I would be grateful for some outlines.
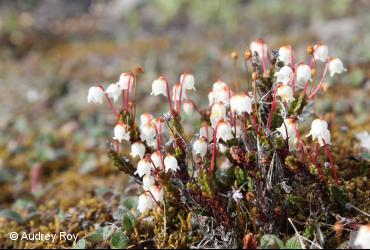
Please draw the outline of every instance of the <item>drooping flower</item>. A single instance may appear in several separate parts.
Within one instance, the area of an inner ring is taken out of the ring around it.
[[[142,115],[141,113],[140,120],[140,124],[142,125],[149,124],[153,118],[154,118],[152,114],[148,113],[143,113]]]
[[[162,164],[162,160],[161,153],[159,151],[155,151],[153,154],[152,152],[151,159],[153,163],[157,168],[161,168]]]
[[[331,136],[330,132],[328,128],[328,125],[326,121],[321,119],[316,119],[312,121],[311,125],[311,129],[308,135],[306,136],[312,136],[312,140],[313,140],[317,139],[321,147],[322,146],[324,145],[324,139],[326,144],[331,144]]]
[[[187,90],[194,90],[194,91],[196,90],[194,84],[195,86],[195,82],[194,77],[192,74],[185,73],[180,76],[180,83],[183,83],[183,88]]]
[[[108,97],[113,99],[115,103],[117,101],[120,96],[122,91],[121,90],[119,86],[115,83],[113,83],[108,86],[108,87],[105,91],[105,92],[108,96]]]
[[[275,73],[275,76],[277,76],[277,82],[280,83],[280,82],[286,85],[291,81],[293,74],[293,70],[288,66],[283,66],[279,71]]]
[[[320,60],[318,61],[326,62],[326,61],[328,57],[328,47],[326,45],[318,44],[314,46],[314,53],[313,55],[315,60]]]
[[[127,140],[127,142],[130,138],[130,137],[127,125],[126,125],[123,123],[118,123],[114,128],[114,135],[113,139],[115,140],[119,140],[117,141],[122,142],[122,140]]]
[[[311,70],[309,66],[304,64],[300,64],[297,68],[297,84],[304,84],[308,81],[311,81]]]
[[[142,160],[145,154],[145,145],[140,141],[136,141],[138,142],[134,142],[131,146],[131,153],[130,153],[133,158],[137,156],[139,156]]]
[[[290,46],[284,46],[279,48],[279,55],[278,59],[284,63],[284,65],[289,65],[290,63],[291,58],[292,54],[291,56],[291,51],[289,47]]]
[[[155,95],[156,96],[161,94],[165,96],[167,96],[167,87],[166,82],[164,78],[161,77],[153,81],[152,86],[152,90],[151,95]]]
[[[155,184],[155,180],[153,176],[149,174],[145,174],[147,175],[144,175],[142,182],[143,183],[142,185],[144,190],[146,191],[150,189],[150,187],[154,185]]]
[[[89,103],[93,103],[102,104],[103,100],[104,94],[103,90],[99,87],[93,86],[94,87],[90,87],[88,92],[87,101]]]
[[[130,88],[132,87],[134,82],[134,78],[133,78],[132,74],[128,73],[122,73],[120,76],[119,81],[117,83],[121,90],[127,90],[130,86]]]
[[[137,169],[135,172],[135,174],[140,175],[138,176],[143,177],[145,175],[150,175],[152,167],[152,166],[151,162],[147,159],[142,159],[138,162]]]
[[[201,139],[197,139],[193,144],[193,153],[195,154],[199,154],[203,159],[207,152],[207,150],[208,144],[204,138],[199,138]]]
[[[142,141],[148,141],[153,140],[156,136],[156,131],[153,125],[151,124],[145,124],[140,126],[140,130],[141,132],[140,137]]]
[[[171,170],[175,172],[179,169],[178,163],[176,158],[173,156],[169,154],[165,157],[164,162],[166,172],[167,171]]]
[[[267,43],[266,45],[262,39],[257,39],[259,40],[253,41],[250,45],[250,49],[252,52],[253,53],[257,52],[259,58],[262,59],[263,57],[266,58],[267,56],[268,48]]]
[[[216,92],[215,91],[214,99],[216,103],[221,102],[226,105],[228,105],[230,103],[230,99],[231,95],[230,89],[227,85],[226,87]]]
[[[190,101],[185,101],[183,104],[183,108],[184,112],[188,115],[192,115],[194,110],[194,106],[192,102]]]
[[[277,92],[277,96],[278,96],[284,101],[288,103],[294,101],[293,91],[291,87],[287,85],[282,85],[278,87]]]
[[[246,95],[242,94],[243,95],[234,95],[230,100],[230,107],[232,112],[236,112],[239,116],[240,115],[244,112],[246,112],[250,114],[252,111],[252,101],[250,97]]]
[[[172,89],[172,100],[175,101],[179,101],[180,99],[180,94],[181,96],[181,100],[184,100],[186,96],[186,89],[183,88],[181,91],[181,84],[178,83],[174,85]]]
[[[220,102],[213,105],[211,111],[210,119],[212,126],[213,127],[215,128],[220,120],[225,118],[226,116],[226,109],[224,105]]]
[[[163,188],[159,187],[161,186],[152,185],[149,190],[152,194],[155,200],[155,201],[159,202],[163,202],[164,195]]]
[[[137,209],[142,213],[143,213],[152,209],[154,205],[154,202],[152,196],[147,192],[145,192],[139,196],[138,201]]]
[[[220,121],[217,126],[217,131],[216,136],[217,142],[220,138],[221,139],[225,142],[233,138],[231,126],[227,122],[223,121]]]
[[[360,226],[355,238],[354,242],[355,247],[359,247],[362,249],[370,249],[370,224],[366,224],[368,225],[362,225]]]
[[[342,62],[339,58],[331,58],[329,62],[329,68],[330,76],[333,77],[337,72],[337,74],[341,74],[342,72],[347,71],[346,67],[345,69]]]
[[[206,123],[205,123],[200,127],[199,138],[204,138],[209,142],[211,142],[213,139],[213,128]]]
[[[296,135],[296,133],[294,127],[295,125],[298,130],[298,125],[295,120],[290,118],[286,118],[282,124],[278,129],[277,127],[277,131],[279,131],[284,139],[287,139],[288,137],[289,148],[292,149],[296,148],[296,145],[298,141]]]
[[[226,83],[220,80],[217,80],[213,85],[212,90],[214,93],[214,94],[226,88],[227,87],[228,87]]]

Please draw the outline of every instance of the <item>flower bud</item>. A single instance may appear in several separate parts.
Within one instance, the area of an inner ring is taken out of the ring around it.
[[[185,73],[180,76],[180,83],[183,84],[183,88],[184,88],[183,90],[184,92],[184,89],[189,90],[195,90],[193,91],[197,90],[195,88],[195,83],[194,76],[191,74]]]
[[[322,145],[323,147],[324,143],[323,141],[324,139],[326,144],[331,144],[331,136],[330,131],[329,131],[327,122],[324,120],[318,119],[314,119],[311,124],[311,128],[310,133],[306,136],[312,136],[312,140],[313,140],[317,139],[321,147]]]
[[[164,163],[166,171],[172,170],[172,171],[176,172],[179,168],[177,160],[175,157],[169,154],[165,157],[164,162]]]
[[[113,139],[116,140],[118,140],[120,142],[123,140],[130,140],[130,137],[127,125],[126,125],[122,123],[118,123],[114,128],[114,135]]]
[[[138,142],[134,142],[131,146],[131,153],[130,153],[133,158],[137,156],[139,156],[142,160],[145,154],[145,145],[140,141],[136,141]]]
[[[226,88],[227,87],[228,87],[226,83],[221,81],[222,80],[217,80],[213,85],[212,89],[214,93],[215,94],[220,91]]]
[[[120,76],[119,81],[117,83],[121,90],[127,90],[130,86],[130,89],[133,85],[134,81],[134,77],[129,73],[122,73]]]
[[[300,64],[297,68],[297,84],[301,84],[302,85],[306,83],[307,81],[311,81],[311,70],[309,66],[304,64]]]
[[[147,211],[152,209],[154,205],[153,199],[151,195],[149,193],[145,192],[146,193],[141,194],[138,199],[137,208],[141,213],[143,213]]]
[[[165,82],[164,78],[161,77],[153,81],[152,86],[152,90],[151,95],[155,95],[156,96],[161,94],[165,96],[167,96],[167,89],[166,80]]]
[[[342,72],[347,71],[346,67],[345,69],[342,62],[339,58],[334,58],[329,61],[329,68],[330,76],[333,77],[337,72],[337,74],[341,74]]]
[[[90,87],[88,92],[87,101],[89,103],[93,103],[102,104],[103,100],[104,93],[103,90],[99,87],[98,87],[92,86],[94,87]]]
[[[232,51],[232,53],[230,55],[233,60],[237,60],[238,59],[238,55],[237,51],[233,50],[235,51]]]
[[[108,87],[105,91],[105,92],[108,96],[108,97],[113,99],[115,103],[117,101],[121,94],[121,90],[119,86],[117,84],[113,83],[108,86]]]
[[[277,76],[277,80],[278,84],[280,82],[286,85],[291,81],[293,74],[293,70],[288,66],[284,66],[277,72],[275,72],[275,76]]]
[[[201,138],[199,139],[197,139],[193,144],[193,153],[195,154],[199,154],[203,159],[207,152],[207,150],[208,144],[205,139]]]
[[[245,60],[250,60],[252,57],[252,51],[249,49],[245,51],[244,56]]]
[[[244,112],[246,112],[250,114],[252,111],[252,101],[250,97],[246,95],[242,94],[243,95],[234,95],[230,100],[230,107],[232,112],[236,112],[239,116],[240,115]]]

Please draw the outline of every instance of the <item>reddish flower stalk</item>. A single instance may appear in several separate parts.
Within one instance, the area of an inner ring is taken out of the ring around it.
[[[337,187],[339,183],[336,170],[335,168],[331,154],[326,142],[323,138],[322,141],[323,141],[325,150],[330,162],[334,177]]]
[[[183,73],[183,77],[182,78],[180,90],[179,97],[179,101],[177,103],[178,107],[177,108],[177,112],[180,116],[181,112],[181,105],[182,99],[183,85],[185,81],[185,79],[187,75],[186,73]],[[175,90],[175,103],[176,101],[176,88]]]
[[[277,90],[279,86],[279,85],[278,83],[274,90],[273,99],[271,108],[269,116],[268,125],[267,124],[268,129],[270,129],[273,116],[273,114],[276,108],[276,100]]]
[[[160,206],[160,205],[156,200],[152,193],[150,192],[152,191],[147,190],[142,193],[149,193],[151,196],[153,200],[157,206],[158,208],[162,209]]]
[[[209,172],[209,175],[212,176],[214,171],[215,165],[216,150],[217,146],[217,131],[220,123],[223,122],[224,122],[222,118],[220,121],[218,121],[217,125],[216,125],[213,137],[213,144],[212,155],[211,164]]]
[[[261,43],[260,43],[262,47],[262,61],[263,73],[267,72],[266,71],[265,58],[263,57],[265,57],[264,53],[265,55],[264,46],[264,42],[265,41],[261,40]]]
[[[118,140],[116,140],[116,151],[118,155],[120,151],[120,144]]]
[[[163,76],[160,77],[163,78],[165,80],[166,86],[167,96],[169,104],[170,110],[170,112],[173,116],[174,114],[174,112],[172,104],[170,92],[169,85],[167,78]]]
[[[128,84],[128,89],[126,91],[126,109],[128,112],[128,108],[129,104],[128,105],[129,99],[130,89],[131,85],[130,87],[131,79],[131,75],[130,73]]]
[[[316,88],[308,98],[311,99],[314,97],[321,87],[325,79],[328,69],[329,63],[327,62],[324,70],[323,75],[317,87]],[[306,85],[305,87],[305,92],[306,90]]]
[[[150,161],[157,175],[159,171],[158,170],[157,166],[156,166],[151,158],[151,157],[148,153],[145,157],[145,159]]]
[[[292,68],[294,68],[294,53],[293,49],[291,45],[289,45],[290,55],[290,63]]]
[[[157,145],[159,152],[161,149],[161,143],[160,132],[159,134],[158,129],[155,123],[152,123],[155,130],[157,141]]]
[[[109,97],[105,92],[105,90],[103,86],[102,85],[98,85],[99,89],[100,87],[104,93],[105,96],[112,111],[114,115],[118,118],[119,118],[119,115],[115,107]]]

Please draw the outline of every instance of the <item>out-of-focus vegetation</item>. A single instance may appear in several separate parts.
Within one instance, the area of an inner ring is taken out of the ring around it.
[[[0,2],[0,127],[2,133],[0,140],[0,210],[7,215],[0,217],[0,247],[48,246],[44,241],[36,244],[9,241],[8,233],[12,231],[32,230],[53,231],[63,230],[78,233],[81,238],[94,230],[96,226],[112,221],[112,217],[124,199],[122,191],[127,181],[109,162],[106,155],[105,139],[112,136],[112,131],[105,129],[112,126],[113,118],[100,107],[91,107],[86,104],[87,86],[98,83],[103,79],[116,82],[116,76],[136,65],[141,65],[145,71],[138,88],[140,111],[158,112],[163,109],[160,99],[149,96],[152,81],[159,73],[166,73],[171,82],[177,81],[178,74],[186,69],[196,76],[198,92],[203,93],[219,77],[226,81],[232,80],[232,62],[228,54],[234,49],[243,54],[250,41],[262,36],[271,47],[278,47],[289,42],[299,51],[303,51],[307,45],[318,41],[327,44],[334,54],[341,58],[349,70],[346,76],[339,82],[328,83],[327,95],[319,101],[318,112],[322,114],[329,112],[335,122],[334,127],[338,145],[344,147],[336,149],[337,159],[345,153],[352,157],[360,156],[368,160],[369,152],[360,148],[354,134],[361,131],[369,131],[370,51],[368,47],[370,43],[370,2],[361,0],[313,1],[236,0],[224,1],[218,0],[170,1],[160,0],[92,1],[88,0],[70,1],[5,0]],[[193,98],[202,105],[207,101],[199,94]],[[73,242],[59,242],[59,246],[71,246]],[[243,77],[243,65],[239,65],[240,77]],[[296,58],[309,60],[303,53]]]

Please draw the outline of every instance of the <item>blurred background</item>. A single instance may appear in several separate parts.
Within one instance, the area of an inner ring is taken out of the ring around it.
[[[196,79],[197,92],[191,96],[201,105],[207,104],[206,94],[212,83],[219,78],[228,82],[232,80],[232,63],[229,53],[235,49],[242,56],[252,40],[263,38],[272,49],[289,43],[294,47],[297,60],[309,60],[306,50],[308,44],[319,42],[329,45],[329,54],[341,58],[349,71],[327,84],[329,94],[320,100],[320,113],[335,112],[344,134],[350,126],[359,131],[365,130],[369,120],[370,58],[370,1],[362,0],[283,0],[243,0],[213,1],[119,0],[95,1],[91,0],[44,0],[1,0],[0,5],[0,127],[2,134],[0,138],[0,209],[12,207],[18,208],[43,202],[64,210],[73,206],[83,197],[97,195],[104,187],[121,192],[126,179],[109,162],[106,155],[106,140],[112,136],[113,118],[106,105],[88,105],[86,99],[88,87],[97,84],[107,84],[117,81],[120,73],[131,70],[135,65],[141,65],[145,72],[139,83],[139,110],[159,114],[167,108],[162,98],[149,96],[152,81],[160,74],[165,74],[173,84],[184,70],[192,72]],[[243,77],[243,63],[239,60],[240,77]]]

